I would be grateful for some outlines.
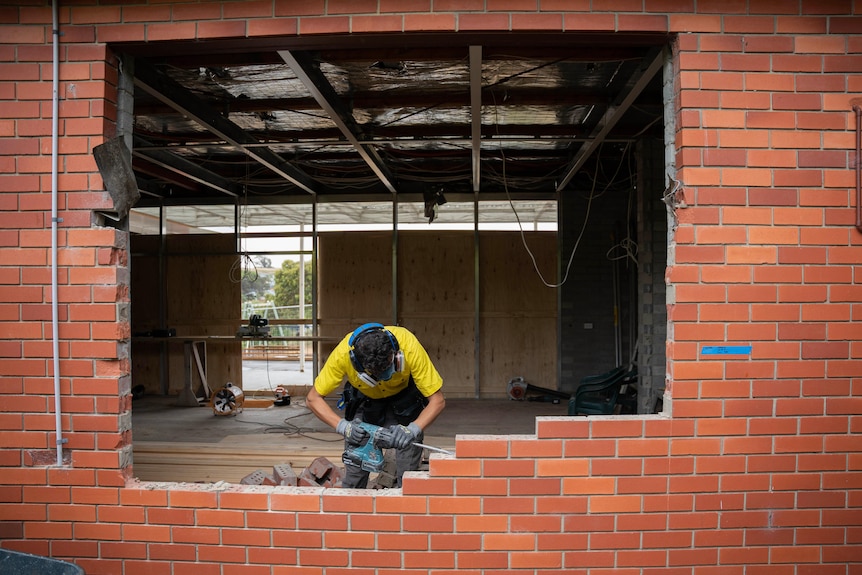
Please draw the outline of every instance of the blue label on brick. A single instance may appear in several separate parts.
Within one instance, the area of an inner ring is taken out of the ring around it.
[[[701,351],[702,355],[750,355],[752,348],[751,344],[746,346],[704,346]]]

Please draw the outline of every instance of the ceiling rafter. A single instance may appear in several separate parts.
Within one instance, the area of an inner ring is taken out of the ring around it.
[[[254,40],[186,45],[152,53],[150,45],[131,52],[143,67],[134,96],[135,153],[133,167],[152,192],[145,202],[232,203],[240,193],[251,203],[347,201],[403,201],[444,185],[450,210],[458,210],[451,196],[460,194],[481,202],[493,194],[556,195],[562,177],[566,191],[590,185],[589,166],[611,162],[633,141],[661,139],[664,108],[661,73],[642,76],[646,86],[639,86],[637,69],[649,66],[648,50],[668,44],[665,36],[606,35],[484,34],[415,36],[411,35]],[[281,174],[266,166],[267,156],[273,165],[289,165],[316,193],[293,185]]]
[[[601,93],[572,93],[560,94],[538,89],[521,88],[506,91],[505,102],[500,102],[500,97],[487,90],[483,91],[481,98],[482,105],[513,106],[575,106],[606,105],[609,99]],[[467,90],[454,90],[449,94],[443,95],[427,93],[407,94],[387,94],[384,102],[378,93],[359,93],[351,94],[350,102],[354,109],[370,109],[382,107],[407,107],[422,108],[430,106],[441,107],[464,106],[471,96]],[[290,98],[233,99],[221,102],[225,114],[285,111],[299,111],[318,110],[320,106],[316,100],[310,97]],[[137,114],[170,116],[180,114],[176,110],[157,101],[149,101],[136,104],[135,109]]]
[[[305,191],[315,195],[318,185],[305,173],[287,162],[269,148],[253,146],[260,143],[256,138],[214,110],[205,102],[143,60],[135,60],[135,86],[205,127],[209,131],[238,148],[263,165]]]
[[[603,115],[596,124],[592,132],[585,143],[581,146],[565,170],[565,175],[557,186],[557,192],[561,191],[595,151],[599,148],[613,128],[625,114],[654,76],[662,68],[665,54],[663,48],[652,48],[642,60],[640,65],[628,80],[621,91],[616,101],[608,107]]]
[[[230,196],[236,197],[242,195],[242,187],[188,160],[169,151],[153,149],[141,150],[139,146],[150,146],[149,142],[136,136],[134,148],[132,152],[133,156],[152,163],[184,177]]]
[[[482,46],[478,45],[469,46],[469,64],[471,107],[472,176],[472,187],[474,192],[478,193],[480,189],[481,166],[482,106]]]
[[[360,141],[360,129],[352,115],[343,103],[316,63],[311,58],[307,52],[278,51],[279,55],[291,68],[307,88],[323,110],[327,112],[332,120],[387,189],[393,193],[397,193],[394,176],[379,156],[375,148]]]

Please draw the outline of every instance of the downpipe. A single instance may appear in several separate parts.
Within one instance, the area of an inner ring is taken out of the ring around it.
[[[856,138],[855,161],[856,187],[856,221],[855,226],[858,232],[862,233],[862,107],[855,105],[852,108],[855,113],[856,119],[855,132]]]
[[[55,423],[56,431],[56,466],[63,466],[63,444],[68,441],[62,437],[61,390],[60,381],[58,299],[58,267],[57,263],[58,249],[58,223],[62,220],[58,219],[58,130],[59,102],[59,41],[58,0],[52,0],[52,26],[53,48],[52,93],[52,137],[51,206],[51,298],[52,320],[52,345]]]

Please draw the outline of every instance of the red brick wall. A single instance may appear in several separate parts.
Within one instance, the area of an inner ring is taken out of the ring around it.
[[[41,0],[0,7],[0,540],[3,547],[75,560],[90,574],[278,574],[551,572],[686,575],[860,575],[862,569],[862,235],[855,228],[853,104],[862,102],[862,2],[851,0],[768,2],[736,0],[289,0],[242,2],[62,3],[59,282],[63,424],[72,462],[63,468],[43,466],[54,449],[49,272],[50,221],[51,13]],[[91,211],[109,205],[89,151],[114,131],[117,69],[105,42],[327,33],[406,32],[431,30],[659,31],[681,34],[676,45],[676,160],[688,207],[680,210],[668,274],[671,322],[668,349],[672,416],[539,420],[536,436],[459,438],[456,459],[433,459],[430,474],[408,477],[402,494],[306,489],[126,484],[130,439],[125,307],[129,304],[124,234],[91,226]],[[752,356],[702,356],[702,344],[753,344]]]

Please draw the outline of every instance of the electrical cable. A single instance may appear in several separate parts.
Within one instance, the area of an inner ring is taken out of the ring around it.
[[[276,425],[253,421],[249,421],[242,419],[238,416],[234,419],[238,422],[250,425],[255,425],[264,427],[264,433],[281,433],[286,436],[297,436],[316,441],[327,443],[339,443],[344,441],[343,438],[327,439],[310,435],[309,434],[316,433],[320,433],[319,429],[313,427],[294,424],[290,421],[292,420],[314,414],[305,406],[304,401],[300,403],[295,403],[296,406],[304,408],[306,411],[284,418],[282,425]]]
[[[631,227],[633,204],[634,187],[630,186],[627,205],[626,222],[626,237],[610,248],[606,254],[607,258],[612,261],[616,261],[622,259],[630,259],[636,267],[638,263],[637,255],[638,253],[638,244],[632,238]],[[631,164],[632,160],[632,155],[628,153],[629,163],[629,174],[633,173]],[[616,249],[620,249],[624,252],[620,255],[611,255]],[[627,144],[624,155],[628,148]]]
[[[502,172],[503,186],[506,196],[517,222],[521,240],[524,247],[533,264],[533,267],[540,280],[546,287],[553,288],[558,288],[565,284],[568,279],[573,259],[585,231],[589,218],[593,198],[595,190],[595,182],[597,178],[599,162],[596,162],[596,174],[589,198],[582,227],[570,254],[563,279],[558,283],[555,284],[549,283],[539,269],[536,259],[532,251],[527,244],[522,223],[513,202],[510,194],[506,177],[506,159],[504,150],[502,144],[500,146],[500,152],[502,160]],[[495,100],[494,105],[495,124],[499,129],[499,125],[496,120],[497,116],[497,106]]]
[[[267,384],[270,392],[275,396],[275,391],[272,384],[270,373],[268,346],[263,346],[264,352],[265,365],[265,369],[267,380]],[[256,389],[252,395],[252,399],[257,398],[257,394],[263,390]]]
[[[231,266],[229,273],[229,280],[233,283],[240,283],[245,280],[247,280],[253,283],[259,278],[257,268],[253,259],[248,253],[245,248],[245,243],[243,223],[248,200],[248,190],[245,186],[241,205],[240,206],[238,227],[243,228],[240,237],[240,255]],[[246,178],[249,177],[248,163],[246,166]]]

